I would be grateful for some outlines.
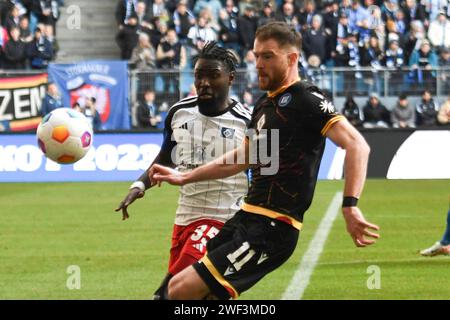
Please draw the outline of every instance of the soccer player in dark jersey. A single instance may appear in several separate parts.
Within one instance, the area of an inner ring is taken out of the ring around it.
[[[152,179],[182,185],[209,179],[215,179],[231,175],[251,167],[252,177],[249,190],[240,211],[226,223],[216,237],[208,242],[206,255],[198,262],[187,268],[170,280],[168,293],[170,299],[202,299],[211,295],[221,299],[235,298],[242,292],[250,288],[267,274],[283,264],[292,254],[296,246],[305,211],[309,208],[312,200],[326,137],[345,150],[345,183],[342,210],[348,231],[356,246],[361,247],[373,244],[380,235],[368,229],[379,230],[377,226],[366,221],[357,205],[365,180],[369,151],[369,147],[357,130],[342,116],[337,113],[332,103],[314,86],[300,80],[298,74],[298,63],[301,45],[301,35],[283,22],[272,22],[257,29],[254,45],[260,88],[267,91],[256,103],[249,128],[254,132],[244,142],[243,146],[212,162],[187,173],[180,173],[159,165],[155,166]],[[275,132],[280,137],[278,150],[271,149],[271,155],[276,154],[279,163],[276,174],[265,174],[268,164],[262,165],[259,160],[255,166],[251,160],[256,150],[260,159],[259,149],[276,137]],[[235,161],[242,153],[246,155],[246,161]]]
[[[234,77],[236,60],[233,54],[213,41],[206,44],[200,53],[194,69],[194,82],[198,95],[181,100],[172,106],[165,121],[164,140],[160,151],[154,162],[176,168],[181,172],[187,172],[200,165],[207,163],[242,144],[252,114],[238,102],[229,97],[229,90]],[[216,235],[225,222],[239,210],[241,200],[248,190],[248,179],[244,171],[234,176],[190,184],[180,188],[178,203],[172,237],[168,273],[161,286],[155,293],[154,299],[162,299],[166,294],[166,285],[171,277],[200,259],[205,254],[207,241]],[[129,217],[127,207],[136,200],[144,196],[144,191],[154,185],[149,178],[150,167],[137,181],[132,184],[128,194],[115,211],[122,211],[124,221]],[[176,154],[176,158],[171,157]]]

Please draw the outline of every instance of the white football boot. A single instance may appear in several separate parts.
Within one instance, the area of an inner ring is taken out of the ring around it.
[[[438,241],[432,246],[428,248],[421,251],[420,252],[421,255],[424,256],[430,257],[438,255],[450,255],[450,245],[445,246],[443,245]]]

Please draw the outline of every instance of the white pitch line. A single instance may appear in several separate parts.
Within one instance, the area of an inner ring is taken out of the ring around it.
[[[327,238],[341,205],[343,193],[341,192],[337,192],[331,202],[324,217],[323,218],[313,238],[309,244],[308,248],[302,259],[300,264],[289,285],[282,297],[282,300],[301,300],[304,292],[308,285],[312,274],[321,254]]]

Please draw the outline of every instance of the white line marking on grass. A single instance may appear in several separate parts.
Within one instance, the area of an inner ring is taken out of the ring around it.
[[[300,264],[289,285],[282,297],[282,300],[301,300],[303,294],[309,283],[312,274],[322,252],[325,243],[334,221],[339,211],[341,205],[343,193],[341,192],[337,192],[331,202],[324,217],[323,218],[313,238],[309,244],[308,248],[302,259]]]

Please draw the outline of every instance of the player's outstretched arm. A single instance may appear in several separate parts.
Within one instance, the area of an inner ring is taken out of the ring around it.
[[[152,181],[149,177],[152,173],[153,165],[158,164],[162,164],[166,165],[173,166],[173,164],[170,159],[170,154],[164,150],[162,148],[160,152],[157,156],[153,162],[145,172],[134,182],[130,188],[128,193],[115,210],[117,212],[122,210],[122,220],[125,220],[129,218],[128,207],[136,200],[144,197],[146,190],[152,187],[158,182]]]
[[[345,173],[345,179],[344,198],[348,197],[343,204],[342,211],[347,226],[347,230],[352,238],[356,246],[363,247],[375,243],[375,239],[379,238],[379,234],[369,231],[369,229],[375,230],[379,230],[378,226],[367,221],[356,204],[362,192],[364,186],[370,149],[362,135],[345,119],[343,119],[334,124],[327,132],[327,137],[339,146],[346,150],[345,163],[344,167]]]
[[[190,183],[207,180],[219,179],[235,175],[236,174],[249,168],[248,159],[248,142],[246,138],[241,146],[225,154],[217,159],[195,169],[189,172],[179,172],[170,168],[159,165],[154,165],[152,168],[152,172],[149,173],[151,180],[157,182],[167,182],[173,185],[184,185]]]

